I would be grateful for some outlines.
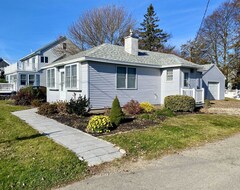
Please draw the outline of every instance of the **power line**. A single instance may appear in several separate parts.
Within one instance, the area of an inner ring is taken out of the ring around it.
[[[204,15],[203,15],[199,29],[197,33],[196,40],[197,40],[199,35],[200,29],[201,29],[206,15],[210,2],[210,0],[208,0],[207,3],[204,13]]]

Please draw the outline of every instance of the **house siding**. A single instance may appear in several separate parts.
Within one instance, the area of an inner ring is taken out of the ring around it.
[[[219,100],[220,100],[224,99],[225,89],[225,78],[223,74],[221,72],[217,67],[218,66],[213,66],[213,67],[204,74],[203,73],[202,79],[203,83],[203,87],[205,90],[205,96],[207,99],[209,91],[208,88],[208,83],[211,82],[218,82],[219,84]]]
[[[154,68],[139,67],[135,67],[137,75],[137,89],[116,89],[116,69],[117,65],[104,63],[93,62],[89,62],[88,72],[89,76],[88,75],[89,81],[89,95],[91,106],[96,109],[107,107],[111,107],[112,102],[115,96],[118,96],[120,102],[122,106],[132,99],[136,100],[140,102],[147,101],[153,104],[160,104],[161,90],[161,82],[160,69]]]

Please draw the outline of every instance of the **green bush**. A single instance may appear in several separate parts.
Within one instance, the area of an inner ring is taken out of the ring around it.
[[[110,119],[108,116],[95,116],[91,118],[87,126],[87,130],[88,132],[97,133],[102,133],[111,131],[108,129],[112,127],[112,125]]]
[[[4,78],[0,78],[0,83],[8,83]]]
[[[76,99],[72,98],[70,101],[70,102],[67,103],[67,107],[68,113],[72,114],[81,115],[87,115],[85,114],[89,111],[89,107],[90,103],[88,99],[87,100],[86,96],[82,97],[81,95]]]
[[[173,96],[169,96],[165,97],[164,104],[165,108],[172,110],[170,111],[179,112],[193,112],[195,108],[195,102],[194,98],[190,97],[191,96],[179,95],[171,95]]]
[[[42,102],[46,102],[46,87],[36,87],[30,86],[28,87],[27,87],[20,89],[17,93],[13,98],[15,103],[15,105],[31,105],[32,101],[34,100],[38,100]]]
[[[38,109],[38,113],[42,115],[49,116],[54,114],[57,113],[57,108],[56,104],[45,103],[41,105]]]
[[[117,97],[117,95],[113,101],[110,113],[110,120],[113,125],[118,126],[119,126],[119,125],[124,118],[124,115],[120,106],[120,103]]]
[[[163,109],[159,109],[155,111],[156,116],[160,116],[173,117],[175,114],[174,115],[173,111],[170,111],[172,110],[165,108],[161,108]]]
[[[149,120],[154,121],[156,119],[156,115],[151,113],[145,113],[141,114],[137,117],[140,119],[145,120]]]
[[[153,112],[155,108],[151,103],[147,102],[141,102],[140,104],[140,108],[144,111],[142,112],[149,113]]]

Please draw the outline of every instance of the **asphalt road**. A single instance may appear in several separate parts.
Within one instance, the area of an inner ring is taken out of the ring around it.
[[[62,188],[62,190],[134,190],[160,190],[162,189],[167,190],[171,189],[176,190],[222,190],[240,190],[240,135],[235,136],[215,143],[207,144],[204,146],[185,151],[178,154],[167,156],[157,161],[153,161],[142,168],[127,172],[114,173],[109,175],[101,176],[95,176],[86,180],[72,184],[66,187]]]

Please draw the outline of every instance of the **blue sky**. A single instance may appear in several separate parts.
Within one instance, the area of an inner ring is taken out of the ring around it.
[[[198,29],[203,15],[207,0],[143,0],[139,1],[133,0],[96,0],[98,1],[90,0],[86,1],[82,0],[2,0],[0,5],[0,21],[1,25],[0,30],[0,56],[13,63],[14,62],[29,53],[54,40],[61,35],[67,35],[68,27],[80,16],[82,12],[96,7],[100,7],[105,5],[112,4],[123,6],[131,13],[138,23],[143,20],[143,16],[146,12],[147,7],[152,3],[158,16],[160,19],[159,26],[172,35],[169,43],[178,47],[190,39],[194,38]],[[208,12],[209,14],[225,0],[211,0]]]

